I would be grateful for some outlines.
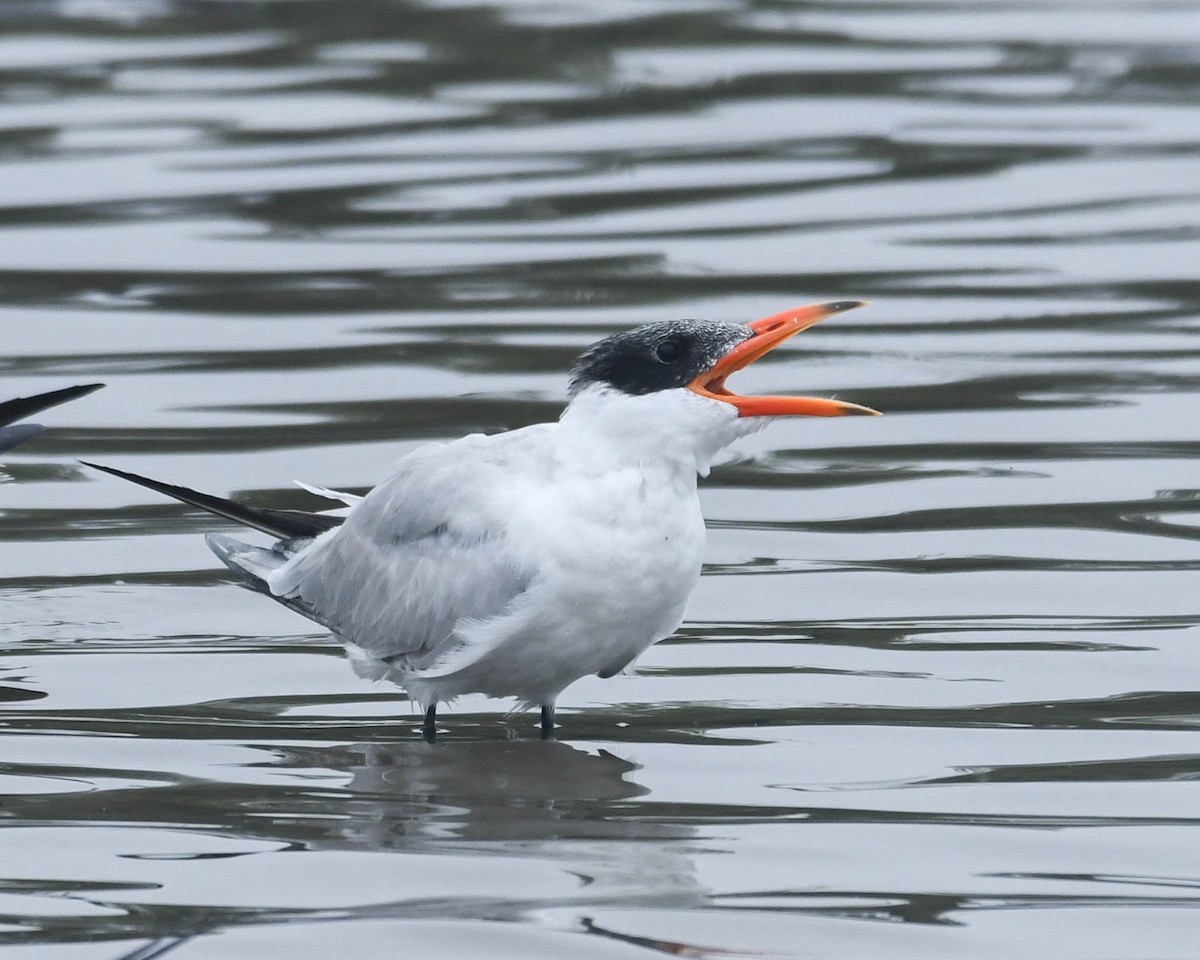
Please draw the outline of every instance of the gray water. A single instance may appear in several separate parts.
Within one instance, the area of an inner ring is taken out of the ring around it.
[[[102,379],[107,389],[38,417],[50,430],[3,458],[0,531],[0,936],[5,958],[640,958],[1194,958],[1200,930],[1200,379],[1200,3],[1179,0],[822,2],[771,0],[308,0],[31,0],[0,7],[0,399]],[[265,506],[318,507],[292,480],[363,491],[417,443],[555,418],[573,355],[597,337],[649,319],[702,316],[745,321],[814,300],[873,300],[807,333],[737,379],[740,391],[834,395],[885,410],[885,418],[782,422],[742,445],[702,489],[711,531],[705,573],[679,635],[647,652],[636,676],[577,682],[560,701],[560,742],[539,742],[533,717],[471,697],[447,712],[440,742],[426,745],[402,691],[356,678],[335,641],[288,611],[231,585],[200,536],[221,522],[75,464],[84,457]]]

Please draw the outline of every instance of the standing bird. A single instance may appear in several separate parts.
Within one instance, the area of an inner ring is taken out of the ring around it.
[[[0,402],[0,451],[6,450],[42,432],[44,428],[37,424],[19,424],[13,425],[16,421],[46,409],[93,392],[105,385],[100,383],[78,385],[28,397],[16,398],[8,401]]]
[[[207,544],[245,584],[332,630],[345,642],[360,674],[397,680],[425,710],[423,731],[434,738],[437,704],[467,693],[518,698],[525,706],[540,706],[543,737],[553,736],[555,700],[566,686],[589,673],[609,678],[678,627],[699,574],[705,533],[696,484],[724,448],[777,416],[875,414],[871,409],[840,401],[799,397],[739,396],[725,388],[726,378],[826,316],[862,305],[860,301],[839,301],[793,309],[746,325],[704,319],[650,323],[602,340],[585,351],[571,370],[568,405],[558,421],[422,447],[402,459],[393,475],[362,498],[315,490],[351,505],[345,516],[254,508],[106,467],[98,468],[281,538],[265,549],[220,534],[208,534]]]

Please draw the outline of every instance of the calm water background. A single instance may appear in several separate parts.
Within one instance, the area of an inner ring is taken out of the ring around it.
[[[227,2],[188,0],[30,0],[0,5],[0,396],[103,379],[108,389],[39,418],[54,429],[4,458],[0,502],[0,941],[6,958],[480,957],[1195,958],[1200,911],[1200,3],[703,0]],[[697,315],[746,320],[809,301],[852,297],[875,303],[808,333],[738,380],[741,390],[832,394],[884,409],[886,418],[785,422],[749,441],[703,488],[711,535],[705,574],[680,634],[643,657],[638,677],[580,681],[560,701],[561,743],[534,740],[534,719],[480,698],[460,702],[435,748],[422,743],[402,692],[355,678],[336,644],[295,615],[230,585],[200,537],[215,521],[74,464],[80,456],[262,504],[315,506],[290,480],[364,490],[416,443],[556,417],[571,357],[596,337],[645,320]]]

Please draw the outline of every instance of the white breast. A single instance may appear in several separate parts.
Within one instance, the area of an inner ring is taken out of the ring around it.
[[[734,408],[681,389],[631,396],[595,385],[577,393],[559,422],[480,441],[477,455],[488,462],[474,464],[472,492],[460,491],[482,529],[503,529],[504,562],[529,574],[527,587],[498,616],[457,622],[453,639],[428,660],[409,664],[401,680],[419,702],[430,703],[470,692],[517,697],[530,704],[551,704],[564,687],[582,676],[614,673],[679,626],[687,600],[699,577],[705,531],[696,492],[697,475],[706,473],[713,457],[731,441],[759,427],[738,417]]]
[[[497,512],[509,526],[509,541],[522,555],[519,560],[538,570],[535,580],[510,613],[490,621],[460,624],[461,647],[430,669],[410,673],[404,682],[419,700],[444,699],[468,692],[517,697],[530,704],[553,702],[561,690],[584,675],[614,673],[679,626],[687,599],[699,576],[705,530],[696,493],[696,470],[675,464],[597,467],[568,457],[553,469],[533,471],[497,495]]]

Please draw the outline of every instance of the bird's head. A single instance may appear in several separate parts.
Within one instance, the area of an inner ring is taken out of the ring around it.
[[[705,473],[713,457],[729,443],[760,428],[773,416],[813,416],[877,415],[877,411],[845,401],[796,396],[741,396],[727,389],[725,380],[794,335],[826,317],[863,305],[863,301],[837,301],[792,309],[746,325],[714,320],[683,320],[649,323],[599,341],[583,353],[570,372],[570,404],[563,421],[584,420],[606,432],[623,436],[622,442],[671,455],[674,451],[695,453],[700,471]]]

